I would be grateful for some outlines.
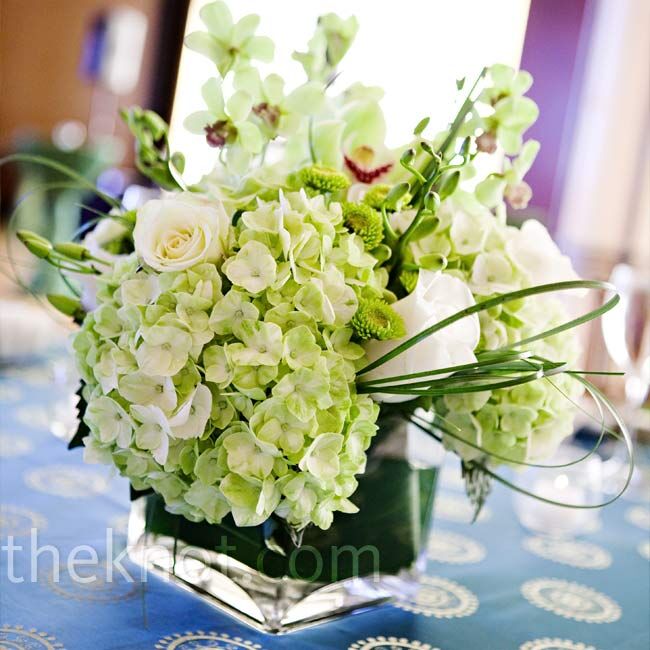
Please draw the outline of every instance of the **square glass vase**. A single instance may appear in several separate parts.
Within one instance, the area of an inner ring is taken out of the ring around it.
[[[439,468],[443,453],[439,443],[402,419],[384,418],[369,450],[366,472],[358,477],[359,487],[350,499],[360,508],[357,514],[336,513],[331,527],[324,531],[312,526],[305,529],[300,540],[294,538],[281,522],[272,519],[259,526],[238,528],[229,516],[218,525],[192,521],[166,511],[162,497],[154,493],[133,501],[128,525],[129,557],[148,571],[175,582],[239,621],[271,634],[284,634],[385,603],[395,598],[411,598],[417,590],[419,577],[426,564],[426,547],[433,523],[433,506]]]

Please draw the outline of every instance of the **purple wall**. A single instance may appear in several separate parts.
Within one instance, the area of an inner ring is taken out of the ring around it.
[[[533,75],[534,83],[528,95],[539,104],[540,117],[527,133],[527,137],[539,140],[543,144],[533,167],[527,176],[527,182],[532,186],[534,193],[531,205],[545,220],[551,231],[555,228],[557,216],[557,205],[561,192],[566,148],[570,146],[573,129],[575,101],[582,81],[582,45],[588,32],[591,0],[532,0],[523,51],[521,67]]]

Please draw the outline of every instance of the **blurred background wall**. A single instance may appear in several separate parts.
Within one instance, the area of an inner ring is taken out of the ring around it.
[[[152,74],[156,66],[157,36],[160,26],[164,4],[157,0],[129,0],[115,4],[104,0],[0,0],[0,98],[0,148],[5,152],[12,149],[17,139],[30,136],[48,138],[56,125],[62,121],[77,120],[86,125],[89,121],[96,88],[90,77],[89,65],[84,66],[84,53],[89,59],[93,27],[105,11],[113,6],[140,11],[145,33],[142,63],[136,79],[137,83],[120,98],[126,105],[147,103],[150,99]],[[110,132],[110,123],[94,126],[103,134]],[[116,129],[117,134],[126,139],[126,130],[119,124]],[[111,104],[115,103],[108,93],[105,99]]]

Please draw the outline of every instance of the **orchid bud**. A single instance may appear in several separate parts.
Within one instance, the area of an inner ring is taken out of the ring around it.
[[[403,152],[400,158],[400,162],[403,166],[407,166],[411,164],[415,158],[417,152],[413,148],[409,148]]]
[[[459,183],[460,177],[460,171],[455,171],[450,174],[446,176],[443,180],[439,189],[440,200],[444,200],[453,193],[456,189]]]

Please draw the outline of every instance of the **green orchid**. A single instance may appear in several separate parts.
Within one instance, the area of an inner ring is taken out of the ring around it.
[[[323,84],[315,81],[307,82],[285,95],[284,90],[284,81],[278,74],[270,74],[263,81],[257,70],[251,66],[237,71],[234,78],[234,86],[236,90],[245,92],[253,98],[253,104],[252,111],[256,117],[260,128],[270,141],[278,135],[289,136],[297,131],[306,116],[313,115],[320,111],[325,101],[325,89]]]
[[[485,117],[479,117],[477,113],[473,119],[467,122],[462,131],[462,135],[469,134],[471,129],[481,128],[484,133],[492,135],[502,146],[506,154],[515,155],[520,151],[523,142],[522,138],[524,131],[536,121],[539,111],[534,101],[523,94],[532,86],[532,78],[530,74],[524,71],[518,71],[506,65],[497,64],[488,69],[491,84],[482,91],[478,100],[492,107],[493,112]],[[491,145],[488,150],[492,150]]]
[[[318,18],[317,27],[314,35],[309,42],[307,52],[293,52],[293,58],[301,63],[309,80],[327,81],[335,72],[336,68],[347,52],[356,36],[359,27],[357,19],[353,16],[345,20],[333,13],[329,13]]]
[[[248,170],[253,156],[259,154],[263,149],[265,140],[261,131],[250,119],[253,106],[253,99],[250,94],[242,90],[238,90],[226,101],[223,94],[221,81],[216,78],[210,78],[202,87],[202,93],[207,109],[190,114],[184,121],[185,128],[192,133],[205,136],[208,146],[225,149],[225,160],[228,167],[237,174],[243,174]]]
[[[252,60],[258,60],[269,63],[273,58],[274,52],[274,43],[267,37],[254,35],[260,23],[259,16],[252,14],[245,16],[235,24],[227,6],[224,2],[218,1],[205,5],[198,13],[208,32],[192,32],[185,37],[185,44],[188,48],[198,52],[211,60],[216,66],[223,78],[229,71],[237,69]]]

